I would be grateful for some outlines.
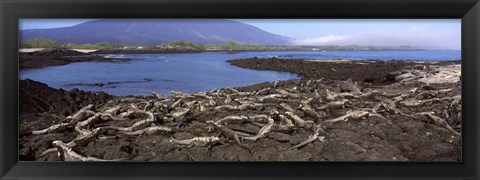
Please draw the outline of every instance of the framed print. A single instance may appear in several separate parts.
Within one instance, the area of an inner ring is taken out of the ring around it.
[[[354,178],[373,179],[383,178],[396,179],[478,179],[478,83],[479,1],[336,1],[241,1],[177,1],[73,1],[1,1],[1,74],[1,177],[7,179],[94,178],[134,179],[155,178],[251,178],[274,179],[307,178],[348,179]]]

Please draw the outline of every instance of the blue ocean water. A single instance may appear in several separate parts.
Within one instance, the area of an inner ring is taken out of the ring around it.
[[[251,70],[230,65],[226,60],[255,57],[263,58],[272,57],[291,59],[303,59],[316,60],[339,59],[362,60],[374,59],[381,60],[421,60],[425,61],[438,60],[457,60],[461,58],[460,51],[356,51],[296,52],[267,51],[263,52],[244,52],[233,54],[227,54],[223,52],[190,53],[180,54],[105,54],[101,56],[111,57],[128,58],[132,61],[122,62],[85,62],[73,63],[65,65],[23,70],[19,74],[21,80],[27,78],[45,83],[54,88],[61,88],[67,90],[75,88],[95,92],[102,91],[114,95],[149,95],[154,91],[168,96],[171,90],[175,90],[190,93],[202,91],[209,91],[216,88],[245,86],[268,81],[284,80],[298,78],[296,74],[282,72]],[[104,83],[103,87],[85,84]]]

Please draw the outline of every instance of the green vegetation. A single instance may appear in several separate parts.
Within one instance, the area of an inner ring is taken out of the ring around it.
[[[174,46],[189,47],[193,47],[195,46],[193,42],[188,41],[184,41],[178,40],[173,42],[167,43],[167,45]]]
[[[265,51],[272,50],[270,51],[283,50],[300,50],[304,49],[302,47],[292,46],[275,46],[259,45],[245,44],[241,44],[231,41],[228,42],[224,44],[205,44],[207,45],[196,44],[192,43],[194,42],[177,40],[177,41],[167,43],[165,44],[169,46],[182,47],[192,48],[200,50],[218,50],[225,51],[229,50],[236,51]]]
[[[70,43],[66,44],[63,44],[63,47],[69,49],[109,49],[118,48],[122,48],[124,45],[107,42],[100,42],[102,43],[90,44],[74,44]]]
[[[20,48],[61,48],[61,44],[53,40],[48,39],[44,38],[33,38],[29,39],[23,43],[20,44]]]
[[[168,46],[172,46],[180,48],[184,48],[200,50],[218,50],[222,51],[226,50],[241,51],[267,51],[269,50],[273,51],[292,50],[304,50],[304,48],[296,46],[271,46],[263,45],[241,44],[230,41],[230,42],[223,44],[211,44],[205,45],[195,44],[189,41],[183,41],[179,40],[172,42],[166,43],[162,45],[158,46],[132,45],[126,45],[107,42],[98,43],[94,44],[74,44],[70,43],[62,44],[50,39],[44,38],[32,38],[20,44],[20,48],[55,48],[78,49],[107,49],[130,48],[134,48],[137,46],[143,46],[143,49],[156,49]]]
[[[56,48],[79,49],[94,49],[98,50],[103,49],[135,49],[154,50],[168,48],[168,46],[172,46],[178,48],[199,50],[200,51],[206,50],[211,51],[332,51],[355,50],[419,50],[419,48],[408,46],[399,46],[395,47],[383,46],[371,46],[349,45],[340,46],[336,45],[312,46],[288,46],[264,45],[242,44],[231,41],[224,44],[210,44],[202,45],[187,41],[183,41],[179,40],[156,46],[154,45],[149,46],[147,45],[125,45],[108,42],[104,42],[93,44],[71,44],[73,43],[62,44],[50,39],[42,38],[32,38],[20,44],[20,48]]]
[[[124,45],[107,42],[103,42],[94,44],[71,44],[73,43],[62,44],[50,39],[44,38],[31,38],[26,41],[25,42],[20,44],[20,48],[57,48],[78,49],[105,49],[120,48],[124,46]]]
[[[273,51],[292,50],[303,50],[303,48],[302,47],[294,46],[282,46],[262,45],[243,44],[239,44],[231,41],[224,44],[214,44],[204,45],[205,49],[209,50],[223,50],[244,51]]]
[[[205,50],[204,46],[202,45],[194,44],[193,42],[189,41],[175,40],[177,41],[166,43],[166,45],[171,46],[178,47],[191,48],[199,50]]]

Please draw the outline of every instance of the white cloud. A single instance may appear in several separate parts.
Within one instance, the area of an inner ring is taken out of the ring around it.
[[[295,45],[363,45],[386,46],[398,46],[405,45],[421,47],[450,48],[448,49],[460,49],[461,41],[461,34],[460,29],[443,29],[431,30],[421,27],[409,27],[409,28],[386,31],[374,31],[361,33],[347,34],[330,34],[325,36],[297,39],[293,41]]]
[[[339,42],[343,41],[352,36],[350,35],[340,35],[330,34],[330,35],[318,37],[301,39],[297,41],[295,41],[295,44],[300,44],[298,45],[307,44],[322,44]]]

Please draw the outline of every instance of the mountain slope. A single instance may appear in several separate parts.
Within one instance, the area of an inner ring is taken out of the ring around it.
[[[33,37],[42,37],[52,39],[62,43],[88,43],[109,42],[127,44],[159,44],[179,40],[190,41],[200,44],[218,44],[233,41],[239,43],[261,44],[268,45],[285,45],[290,43],[289,38],[267,32],[256,27],[243,23],[231,20],[213,19],[202,20],[186,19],[101,19],[87,22],[70,27],[46,29],[21,30],[20,35],[21,42]]]

